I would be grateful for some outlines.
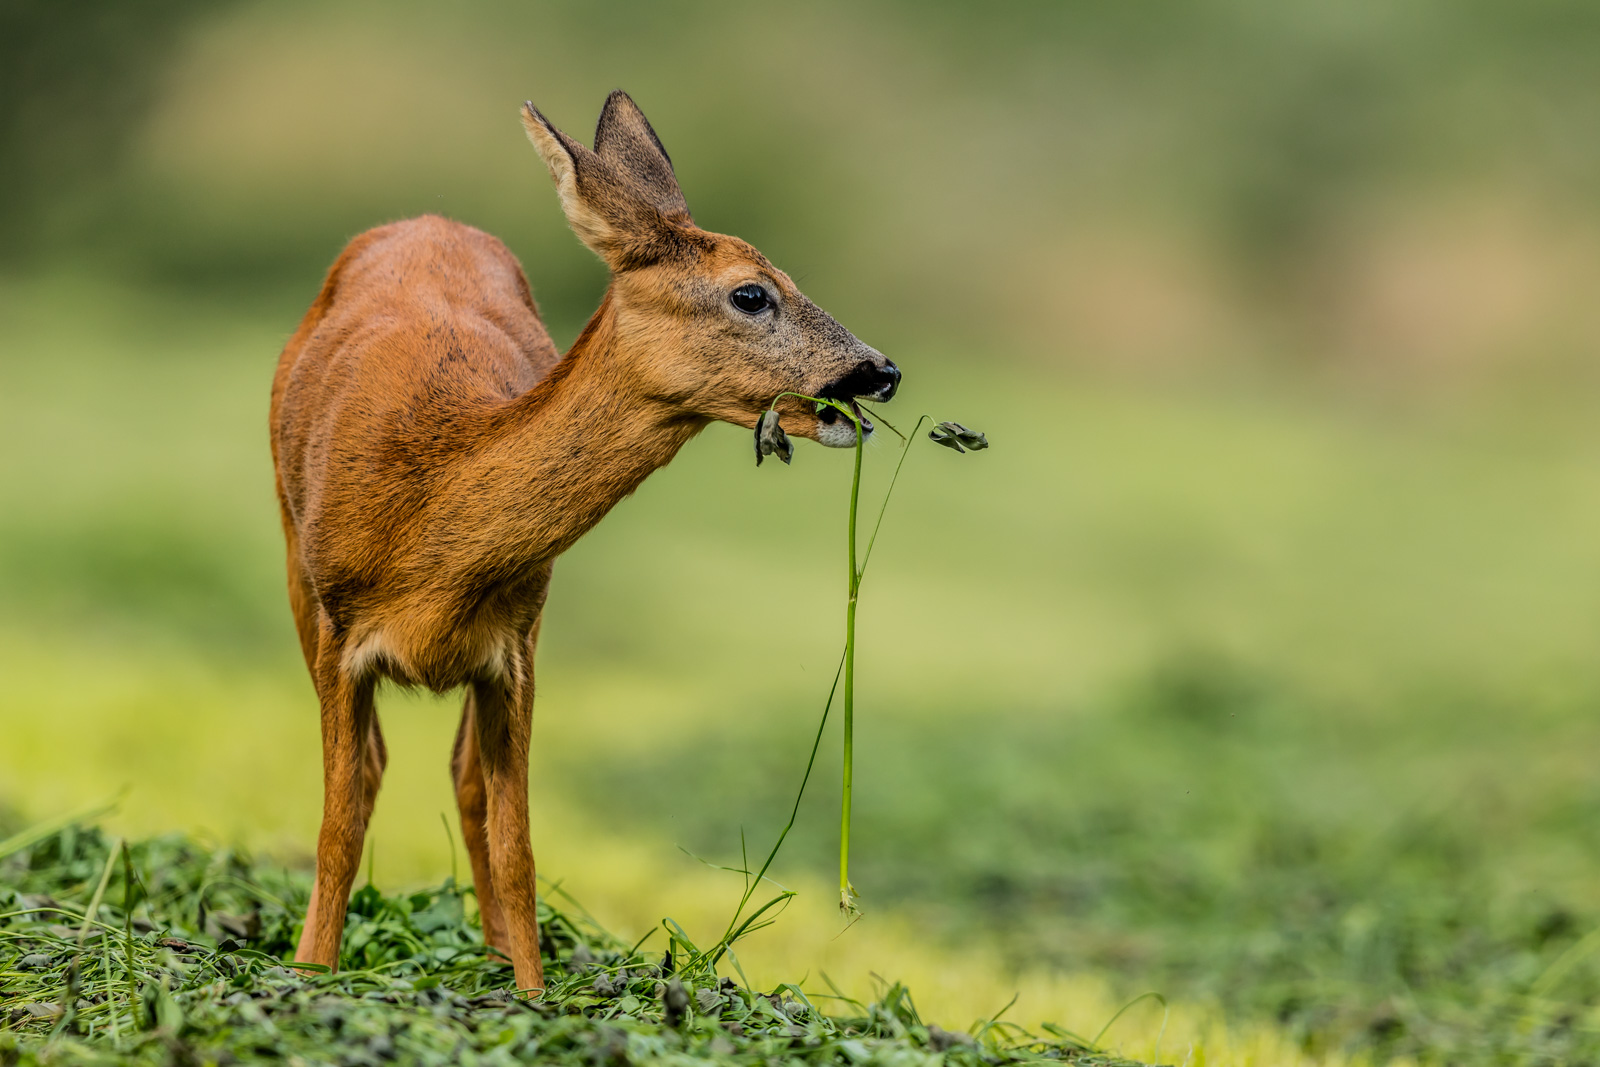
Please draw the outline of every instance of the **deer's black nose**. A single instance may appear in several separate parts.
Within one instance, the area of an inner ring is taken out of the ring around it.
[[[840,400],[863,399],[881,402],[891,399],[897,390],[902,374],[891,361],[884,360],[881,366],[874,360],[868,359],[859,363],[848,373],[823,389],[818,396]]]
[[[901,373],[896,365],[891,361],[886,360],[883,368],[877,370],[877,375],[881,383],[877,392],[872,397],[881,402],[891,400],[896,392],[901,379]]]

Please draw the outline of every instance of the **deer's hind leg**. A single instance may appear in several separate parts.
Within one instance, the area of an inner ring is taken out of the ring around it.
[[[374,678],[351,676],[341,668],[342,645],[324,614],[319,621],[314,675],[321,704],[324,787],[323,817],[318,839],[315,884],[295,959],[338,969],[340,943],[350,890],[358,868],[365,835],[387,757],[373,702]]]
[[[459,811],[462,834],[470,865],[486,944],[510,957],[510,944],[503,915],[494,891],[490,864],[487,825],[487,790],[479,754],[474,688],[468,686],[451,760],[451,772]]]
[[[387,763],[387,750],[375,704],[370,712],[362,765],[362,826],[366,826],[370,821]]]

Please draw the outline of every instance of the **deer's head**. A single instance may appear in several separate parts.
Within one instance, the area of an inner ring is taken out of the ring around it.
[[[628,369],[648,393],[693,415],[751,428],[776,395],[787,391],[847,401],[891,399],[901,376],[893,362],[859,340],[810,300],[757,250],[738,238],[707,232],[694,224],[665,149],[641,111],[620,89],[609,96],[598,123],[593,151],[560,131],[529,103],[522,109],[523,124],[555,180],[566,217],[578,237],[607,263],[612,275],[610,297],[615,329],[634,362]],[[779,405],[785,430],[838,448],[855,445],[855,429],[838,411],[790,400]]]

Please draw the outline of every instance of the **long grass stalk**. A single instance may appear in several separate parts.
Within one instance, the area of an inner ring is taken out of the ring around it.
[[[846,613],[846,636],[844,657],[843,726],[843,753],[839,876],[840,908],[846,915],[854,915],[859,911],[848,875],[849,847],[853,782],[853,702],[856,618],[861,576],[857,563],[857,515],[864,446],[864,435],[860,422],[851,414],[855,430],[854,471],[850,500],[848,527],[848,593]]]
[[[848,515],[848,572],[845,645],[840,666],[824,708],[822,720],[790,818],[754,881],[747,880],[746,891],[729,925],[729,933],[747,928],[738,925],[743,910],[793,825],[839,683],[843,679],[843,754],[839,846],[839,902],[842,913],[852,918],[861,912],[849,876],[849,854],[853,788],[853,738],[856,617],[862,580],[882,524],[883,518],[915,435],[930,416],[921,416],[908,437],[883,420],[904,442],[864,553],[859,554],[858,520],[865,437],[861,420],[851,405],[797,393],[784,393],[775,398],[771,410],[757,424],[757,458],[775,452],[787,462],[790,449],[778,424],[775,404],[787,396],[834,409],[849,420],[855,431],[853,472]]]

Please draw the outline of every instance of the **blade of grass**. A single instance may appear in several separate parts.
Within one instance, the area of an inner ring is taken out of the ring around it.
[[[1102,1038],[1122,1016],[1126,1012],[1141,1002],[1147,999],[1154,999],[1166,1009],[1168,1004],[1164,996],[1154,991],[1150,991],[1136,997],[1125,1004],[1112,1016],[1096,1035],[1091,1044],[1098,1050]],[[1164,1033],[1166,1019],[1164,1015],[1162,1031]]]
[[[93,822],[115,810],[120,805],[120,795],[117,800],[97,804],[66,815],[40,822],[0,842],[0,859],[27,848],[53,836],[69,826]]]
[[[451,883],[459,885],[457,866],[457,861],[455,841],[446,813],[441,810],[440,815],[450,851],[451,861]]]
[[[923,414],[917,421],[910,436],[901,435],[904,441],[899,458],[884,495],[882,503],[860,567],[860,577],[864,577],[864,573],[870,561],[877,537],[889,502],[912,444],[924,421],[931,421],[931,415]]]
[[[974,1024],[972,1034],[975,1039],[981,1040],[985,1034],[996,1026],[1003,1015],[1016,1003],[1020,996],[1019,991],[998,1011],[986,1020]]]
[[[130,1022],[133,1030],[140,1030],[139,1005],[132,928],[132,918],[135,896],[135,880],[130,849],[124,848],[122,852],[125,884],[124,891],[124,953]]]
[[[755,877],[748,882],[744,893],[710,962],[714,966],[723,951],[730,945],[741,916],[756,888],[766,875],[797,819],[799,807],[811,775],[832,705],[842,676],[844,662],[842,656],[818,726],[805,770],[789,818]]]
[[[85,910],[83,921],[79,928],[76,940],[76,951],[69,964],[67,980],[62,989],[60,1018],[51,1035],[52,1042],[63,1033],[73,1030],[77,1014],[78,988],[78,978],[84,946],[91,926],[93,926],[117,859],[119,850],[123,847],[122,839],[113,839],[104,868],[90,901]]]
[[[95,920],[115,866],[119,853],[125,846],[121,838],[113,838],[108,853],[108,858],[94,892],[84,914],[84,920],[79,929],[77,937],[77,946],[81,952],[89,931]]]

